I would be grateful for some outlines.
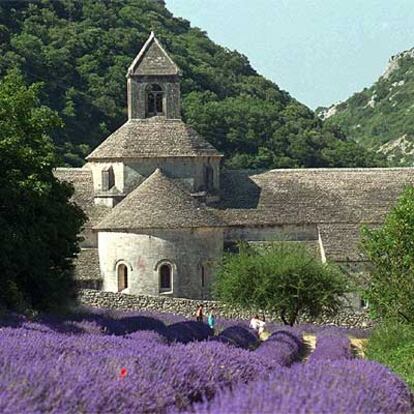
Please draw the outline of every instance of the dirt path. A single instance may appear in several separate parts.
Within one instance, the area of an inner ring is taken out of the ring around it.
[[[357,338],[353,337],[349,337],[351,344],[351,346],[356,356],[360,358],[365,358],[364,349],[368,340],[366,339]],[[312,353],[316,346],[316,342],[317,338],[315,334],[308,334],[304,333],[303,338],[306,348],[307,348],[305,353],[304,360],[306,361],[309,355]]]
[[[365,358],[365,356],[364,349],[367,343],[368,339],[364,338],[364,339],[352,337],[350,337],[351,345],[352,346],[354,351],[359,358]]]
[[[303,334],[303,338],[305,346],[305,350],[304,354],[303,361],[306,361],[311,353],[314,351],[316,344],[316,335],[310,334]]]

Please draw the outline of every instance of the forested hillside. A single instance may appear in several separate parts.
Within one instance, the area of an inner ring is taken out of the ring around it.
[[[138,0],[42,0],[38,1],[8,1],[0,3],[0,77],[12,69],[20,69],[28,83],[43,81],[42,102],[57,111],[65,123],[65,128],[53,136],[64,163],[77,166],[82,165],[84,156],[126,120],[126,70],[152,29],[182,70],[183,118],[195,127],[202,135],[226,155],[227,164],[233,167],[256,168],[340,166],[363,166],[380,164],[378,157],[363,150],[353,142],[346,140],[337,127],[325,127],[312,111],[292,98],[274,84],[256,73],[245,56],[214,44],[202,30],[190,27],[190,22],[172,16],[162,1]]]
[[[348,136],[357,141],[369,149],[385,154],[388,158],[391,165],[411,166],[414,162],[414,48],[391,58],[389,64],[384,73],[374,85],[354,95],[346,101],[328,108],[322,108],[318,111],[322,118],[326,118],[326,124],[339,126]]]

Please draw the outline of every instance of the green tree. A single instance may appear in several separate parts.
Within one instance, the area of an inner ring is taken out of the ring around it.
[[[223,48],[211,41],[202,30],[190,27],[190,23],[183,19],[174,18],[162,2],[147,0],[71,0],[13,1],[0,2],[0,77],[11,68],[19,68],[28,83],[44,81],[45,85],[41,92],[42,103],[55,110],[64,121],[65,127],[52,137],[65,163],[74,166],[82,165],[84,156],[126,120],[125,75],[127,68],[153,29],[182,71],[181,85],[183,118],[224,154],[229,167],[250,168],[357,166],[377,166],[379,161],[356,143],[348,140],[335,130],[326,131],[320,119],[308,108],[294,99],[274,83],[257,74],[246,57],[237,52]],[[338,139],[343,145],[336,146]]]
[[[375,229],[362,228],[362,246],[372,265],[366,296],[370,304],[374,317],[382,319],[395,319],[407,322],[414,323],[414,200],[414,186],[406,188],[392,211],[388,214],[382,227]]]
[[[345,277],[336,267],[319,261],[311,255],[302,247],[283,243],[274,244],[267,248],[255,250],[242,245],[238,254],[229,254],[225,256],[218,270],[217,278],[213,289],[215,298],[224,302],[243,307],[277,312],[285,324],[293,326],[302,314],[306,314],[315,318],[323,315],[334,315],[340,308],[343,303],[342,298],[348,290]]]
[[[53,144],[46,134],[52,129],[62,124],[55,113],[46,107],[39,105],[39,85],[26,86],[18,73],[11,73],[0,81],[0,164],[2,168],[0,179],[0,302],[3,307],[15,309],[25,307],[41,310],[54,308],[63,303],[72,293],[71,260],[78,251],[78,235],[85,218],[81,210],[69,202],[73,190],[68,184],[59,182],[54,176],[52,170],[57,164]]]

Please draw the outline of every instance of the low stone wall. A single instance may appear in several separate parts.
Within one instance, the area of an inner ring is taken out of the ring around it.
[[[198,304],[202,303],[207,311],[214,307],[216,315],[220,317],[235,319],[250,319],[253,315],[249,311],[229,306],[220,302],[164,297],[141,295],[131,295],[119,293],[106,292],[88,289],[80,289],[78,297],[79,304],[93,307],[129,311],[146,311],[169,312],[189,317],[193,317]],[[367,328],[373,325],[366,312],[357,312],[350,310],[345,310],[335,318],[313,321],[306,319],[301,320],[302,323],[312,322],[322,324],[352,327]],[[267,320],[271,322],[280,322],[278,315],[267,312],[265,314]]]

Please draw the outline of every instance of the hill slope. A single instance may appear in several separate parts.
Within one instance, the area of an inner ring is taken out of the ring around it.
[[[57,111],[65,122],[65,128],[53,137],[67,164],[81,165],[86,154],[126,120],[126,69],[148,36],[150,29],[154,31],[182,70],[183,118],[226,155],[227,164],[233,167],[260,168],[318,166],[362,166],[379,164],[376,157],[361,150],[358,145],[345,139],[337,129],[325,127],[312,111],[292,98],[273,83],[258,75],[243,55],[216,45],[199,29],[190,27],[189,22],[172,16],[162,1],[138,0],[43,0],[29,1],[9,1],[0,3],[0,77],[13,67],[21,70],[28,82],[45,82],[42,99],[44,103]]]
[[[330,125],[337,125],[344,131],[346,135],[359,142],[367,148],[371,148],[386,155],[392,165],[413,165],[414,161],[414,48],[391,58],[385,72],[373,86],[355,94],[346,101],[328,108],[322,108],[318,110],[319,115]]]

